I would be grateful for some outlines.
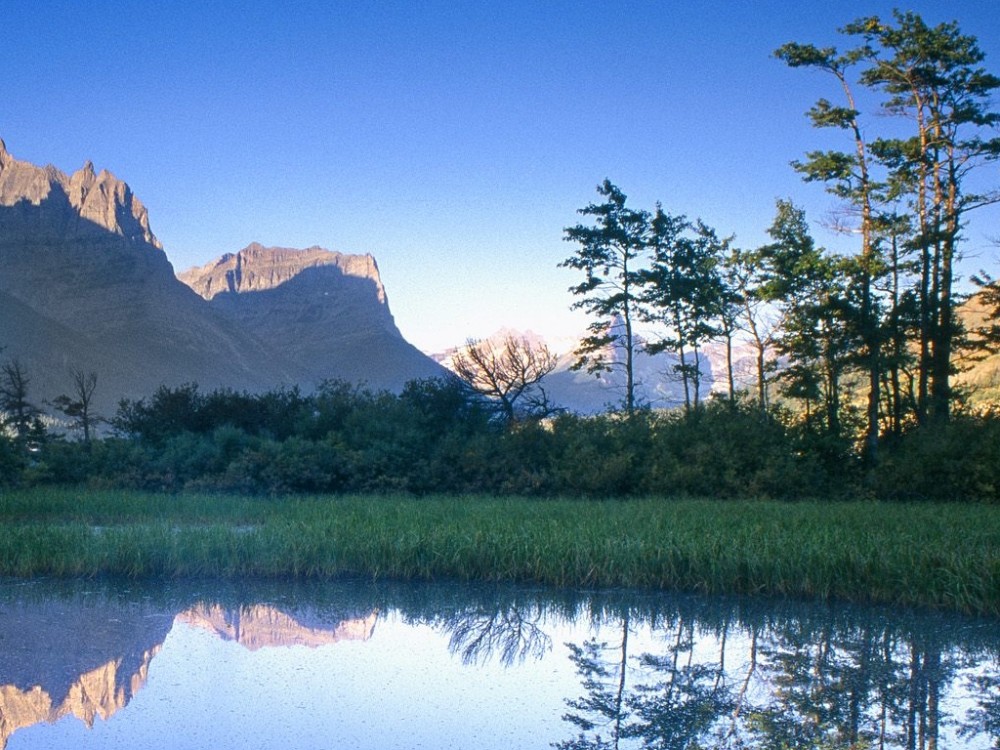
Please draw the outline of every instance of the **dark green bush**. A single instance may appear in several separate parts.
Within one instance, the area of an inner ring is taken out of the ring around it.
[[[753,497],[766,498],[799,497],[829,492],[825,473],[812,454],[803,450],[795,436],[772,413],[763,413],[753,404],[731,404],[722,400],[710,402],[692,413],[673,412],[660,416],[655,423],[652,453],[647,476],[646,493],[714,497]]]
[[[15,447],[13,441],[4,436],[0,435],[0,486],[11,486],[18,483],[24,466],[24,457]]]
[[[875,474],[874,492],[879,498],[896,500],[927,499],[947,501],[964,501],[972,499],[991,502],[1000,502],[1000,415],[992,412],[980,415],[958,414],[946,425],[911,430],[884,450]]]
[[[315,394],[304,396],[293,390],[253,395],[226,391],[202,394],[193,386],[158,390],[149,401],[123,402],[115,423],[124,436],[89,443],[48,440],[39,453],[30,455],[8,438],[0,438],[0,485],[52,484],[172,491],[199,489],[254,494],[305,493],[478,493],[581,497],[690,496],[748,498],[863,497],[997,501],[1000,497],[1000,414],[958,415],[947,425],[912,430],[882,445],[878,465],[864,465],[850,435],[832,437],[774,411],[762,413],[754,403],[711,401],[689,413],[640,411],[631,417],[611,413],[593,417],[564,414],[547,421],[504,423],[495,419],[496,411],[455,380],[411,382],[400,394],[373,392],[335,381],[324,382]]]

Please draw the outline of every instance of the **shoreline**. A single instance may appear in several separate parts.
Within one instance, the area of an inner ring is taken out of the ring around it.
[[[667,590],[711,594],[755,595],[914,607],[1000,618],[1000,509],[996,505],[925,503],[729,501],[698,499],[597,500],[500,498],[479,496],[429,497],[372,496],[259,498],[62,489],[0,491],[0,577],[103,577],[148,578],[445,580],[532,584],[562,588]]]

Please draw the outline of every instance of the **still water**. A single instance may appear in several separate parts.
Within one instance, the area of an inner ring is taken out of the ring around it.
[[[995,621],[885,609],[626,592],[595,593],[488,587],[359,583],[238,585],[211,583],[158,586],[108,582],[7,582],[0,582],[0,748],[19,748],[391,748],[870,748],[1000,748],[1000,625]]]

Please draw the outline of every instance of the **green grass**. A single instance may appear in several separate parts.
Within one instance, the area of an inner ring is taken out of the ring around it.
[[[475,497],[345,497],[270,499],[41,489],[0,493],[0,576],[64,576],[325,578],[355,576],[372,578],[518,581],[565,587],[630,587],[826,598],[931,607],[1000,617],[1000,506],[961,504],[796,503],[658,499],[630,501],[540,500]]]

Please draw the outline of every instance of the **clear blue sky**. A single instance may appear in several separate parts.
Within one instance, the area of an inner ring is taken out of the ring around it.
[[[595,186],[607,176],[623,189],[636,207],[650,208],[659,199],[668,211],[701,218],[746,247],[763,243],[777,197],[792,197],[818,223],[836,203],[818,186],[804,184],[787,164],[831,136],[813,131],[803,114],[817,97],[837,94],[822,74],[788,69],[770,55],[784,41],[842,44],[836,28],[862,14],[889,14],[899,3],[875,2],[507,2],[173,2],[0,0],[0,136],[15,157],[72,171],[89,159],[126,180],[150,210],[151,225],[178,271],[255,242],[375,254],[397,322],[407,339],[429,352],[508,326],[554,335],[580,331],[587,321],[569,310],[574,272],[556,267],[574,248],[562,240],[563,228],[579,221],[576,210],[596,198]],[[979,38],[991,70],[1000,74],[1000,14],[991,0],[951,2],[925,0],[902,5],[934,23],[951,19]],[[995,212],[972,222],[967,249],[976,267],[997,265],[989,238],[1000,234]],[[848,249],[851,241],[816,228],[817,237],[827,246]]]

